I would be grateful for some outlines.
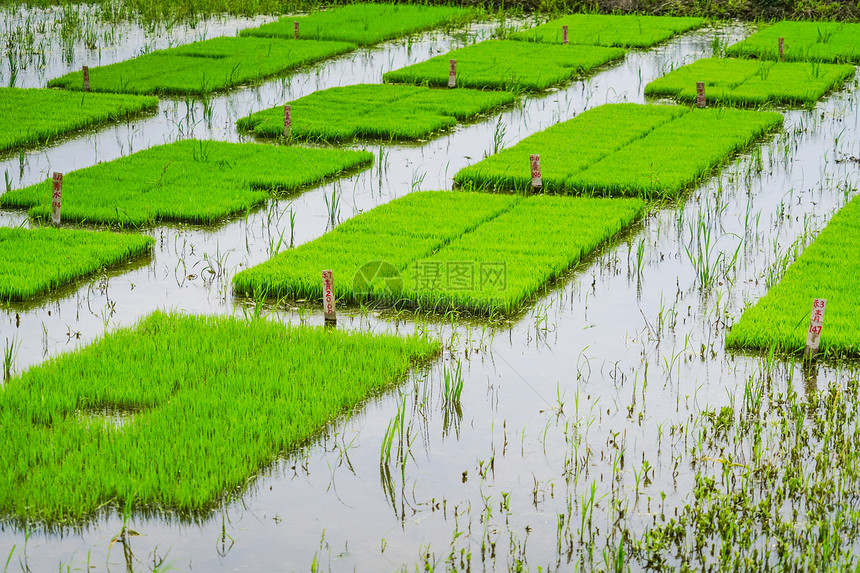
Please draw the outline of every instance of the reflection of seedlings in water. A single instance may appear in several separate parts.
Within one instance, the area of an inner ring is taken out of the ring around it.
[[[447,365],[443,367],[442,409],[443,419],[443,438],[447,436],[453,427],[455,434],[459,439],[460,429],[460,422],[462,418],[461,396],[463,388],[462,364],[458,358],[454,367],[450,369]]]

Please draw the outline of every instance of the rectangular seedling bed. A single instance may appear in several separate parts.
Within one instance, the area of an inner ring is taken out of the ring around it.
[[[572,14],[549,22],[531,29],[511,35],[511,39],[563,44],[563,26],[567,26],[569,43],[606,46],[641,48],[651,47],[672,37],[677,34],[698,28],[704,25],[706,21],[702,18],[654,16],[584,14]]]
[[[640,215],[644,204],[640,199],[603,199],[536,196],[525,199],[516,196],[453,192],[417,192],[348,221],[334,231],[300,247],[278,254],[267,262],[235,275],[234,288],[239,294],[276,297],[321,298],[320,271],[333,269],[337,299],[350,302],[382,302],[396,306],[439,312],[455,309],[486,315],[514,313],[545,284],[567,270],[606,239],[626,227]]]
[[[364,4],[358,3],[317,12],[304,16],[286,16],[275,22],[242,31],[241,36],[273,37],[285,39],[296,39],[296,22],[298,22],[298,35],[301,39],[345,41],[364,46],[449,24],[460,24],[472,19],[472,11],[457,7],[401,4]]]
[[[773,347],[784,353],[801,353],[805,347],[813,302],[817,298],[826,300],[826,310],[821,331],[819,351],[849,358],[860,356],[860,290],[857,278],[860,274],[860,198],[856,197],[836,214],[818,236],[789,267],[780,281],[752,307],[746,310],[727,336],[726,345],[731,348],[768,350]]]
[[[16,147],[43,144],[77,130],[94,126],[112,120],[121,119],[156,110],[158,103],[157,98],[109,94],[74,94],[57,90],[43,89],[0,88],[0,152]]]
[[[781,21],[759,31],[748,38],[729,47],[726,51],[727,55],[749,57],[771,60],[779,60],[779,37],[784,38],[784,56],[787,61],[806,61],[860,63],[860,24],[843,22]]]
[[[47,292],[105,268],[119,264],[148,252],[154,244],[154,238],[140,235],[46,228],[31,229],[17,228],[0,228],[0,301],[22,301]]]
[[[617,196],[631,195],[646,198],[677,195],[707,175],[730,156],[751,146],[764,134],[781,126],[783,118],[777,113],[730,109],[692,109],[684,107],[630,104],[610,104],[591,109],[570,120],[528,137],[516,145],[459,171],[453,179],[458,185],[483,190],[509,190],[528,191],[531,187],[530,154],[540,155],[543,190],[560,193]]]
[[[155,313],[131,328],[119,329],[86,347],[55,358],[8,381],[0,394],[0,438],[6,446],[0,452],[0,517],[51,523],[72,523],[95,516],[104,506],[120,511],[125,508],[187,515],[213,508],[226,497],[245,489],[251,478],[282,455],[298,448],[321,431],[329,421],[355,407],[370,395],[400,381],[417,361],[425,361],[440,351],[438,342],[414,336],[407,338],[319,328],[293,327],[264,320]]]
[[[696,82],[704,82],[707,102],[732,105],[759,106],[766,104],[813,104],[825,94],[840,85],[855,73],[854,66],[846,64],[831,64],[796,62],[789,63],[744,59],[703,59],[673,71],[667,75],[651,82],[645,88],[645,95],[673,97],[683,101],[695,102],[697,97]]]
[[[384,75],[384,81],[392,83],[405,83],[438,86],[449,86],[450,59],[456,60],[456,87],[509,90],[513,91],[542,90],[578,77],[582,74],[623,56],[625,52],[619,48],[577,45],[561,46],[547,44],[501,40],[490,40],[456,50],[420,63],[389,72]]]
[[[90,89],[96,92],[171,95],[203,95],[280,74],[355,49],[355,44],[340,42],[306,41],[287,41],[263,38],[221,37],[169,49],[157,51],[123,62],[89,69]],[[83,90],[82,71],[76,71],[49,81],[48,86],[76,90]]]
[[[330,141],[346,141],[358,138],[406,140],[422,138],[440,130],[451,128],[459,121],[472,119],[482,113],[515,102],[515,96],[507,92],[487,92],[467,89],[441,90],[418,86],[375,84],[362,84],[317,91],[290,103],[291,109],[291,138]],[[285,135],[284,106],[277,106],[250,115],[237,121],[238,128],[265,137],[280,137]]]
[[[193,223],[213,223],[231,215],[245,211],[263,202],[273,193],[287,194],[354,168],[370,164],[374,156],[369,152],[332,149],[317,149],[190,140],[155,147],[120,159],[69,173],[64,178],[62,190],[62,220],[94,224],[144,225],[162,221],[177,221]],[[30,208],[30,217],[47,219],[50,215],[51,181],[0,195],[0,207]]]

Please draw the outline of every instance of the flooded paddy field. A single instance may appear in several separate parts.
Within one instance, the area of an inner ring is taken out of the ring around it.
[[[7,570],[360,570],[634,570],[687,567],[694,569],[849,566],[858,550],[857,370],[853,362],[822,359],[805,366],[798,358],[727,351],[724,340],[730,326],[769,289],[836,211],[855,197],[860,180],[860,87],[856,76],[811,108],[777,108],[786,118],[780,130],[677,199],[651,203],[645,217],[546,288],[516,316],[488,321],[452,313],[442,316],[353,307],[339,308],[338,329],[403,334],[428,332],[442,341],[443,355],[393,388],[332,422],[318,438],[267,467],[211,510],[193,514],[129,511],[108,505],[83,524],[3,523],[0,527],[0,560]],[[0,334],[12,375],[135,323],[157,310],[244,317],[256,304],[232,295],[232,276],[286,248],[316,239],[341,222],[414,191],[451,189],[457,171],[526,137],[604,103],[644,103],[645,84],[697,59],[715,56],[755,31],[749,24],[722,23],[684,34],[651,49],[634,51],[583,79],[544,93],[523,95],[515,105],[416,143],[359,142],[345,147],[373,152],[374,166],[347,177],[276,200],[214,226],[158,225],[141,230],[157,240],[153,254],[34,300],[0,306]],[[184,138],[255,141],[234,127],[239,118],[329,87],[381,82],[382,74],[500,34],[523,23],[490,21],[455,30],[430,32],[357,50],[290,75],[205,98],[161,98],[157,113],[63,138],[52,145],[4,154],[0,163],[10,189],[33,185],[50,177]],[[272,19],[200,21],[193,28],[153,31],[92,25],[92,33],[66,44],[46,39],[38,60],[12,70],[7,59],[0,70],[2,86],[37,87],[84,64],[105,65],[157,48],[228,34]],[[320,305],[288,301],[262,308],[271,320],[316,325],[324,323]],[[62,12],[6,11],[2,30],[13,30],[23,20],[57,22]],[[29,225],[24,211],[3,210],[0,219],[5,227]],[[462,394],[449,390],[462,379]]]

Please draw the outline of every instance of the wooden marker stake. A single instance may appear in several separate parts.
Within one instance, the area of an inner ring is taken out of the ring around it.
[[[542,178],[540,164],[540,156],[537,154],[531,154],[530,159],[532,183],[532,187],[534,191],[542,190]]]
[[[323,305],[325,320],[326,325],[332,325],[336,324],[335,298],[333,291],[333,275],[331,270],[322,271],[323,299]]]
[[[823,321],[824,314],[826,307],[826,299],[814,299],[812,309],[804,356],[805,361],[811,359],[818,351]]]
[[[61,198],[62,190],[62,181],[63,177],[62,173],[54,172],[53,175],[52,211],[52,222],[55,226],[59,226],[61,221],[61,206],[62,202]]]
[[[294,21],[294,39],[299,39],[300,36],[299,31],[299,23],[298,21]]]
[[[291,105],[284,105],[284,138],[291,138]]]
[[[448,88],[456,88],[456,76],[457,60],[451,59],[449,62],[449,73]]]
[[[562,28],[563,44],[569,44],[568,29],[568,25],[563,25]]]
[[[785,62],[785,54],[784,41],[784,37],[779,37],[778,40],[778,45],[779,59],[781,62]]]
[[[83,82],[83,90],[89,92],[90,90],[90,79],[88,66],[82,66]]]
[[[701,108],[705,108],[706,106],[705,86],[704,82],[697,82],[696,86],[697,94],[697,107]]]

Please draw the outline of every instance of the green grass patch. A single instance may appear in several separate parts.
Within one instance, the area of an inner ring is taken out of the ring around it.
[[[6,445],[0,454],[0,514],[21,521],[69,522],[92,516],[106,504],[119,508],[189,512],[209,509],[226,496],[243,489],[262,468],[306,443],[330,421],[373,394],[401,379],[416,361],[428,359],[439,351],[439,343],[415,336],[405,338],[318,328],[292,327],[260,319],[249,321],[228,317],[200,317],[156,312],[132,328],[117,330],[85,348],[47,361],[0,387],[0,437]]]
[[[505,92],[487,92],[466,89],[440,90],[416,86],[377,84],[362,84],[317,91],[291,102],[292,138],[331,141],[346,141],[358,138],[374,138],[403,140],[423,138],[434,132],[453,127],[459,121],[473,119],[481,113],[515,102],[515,95]],[[282,137],[284,132],[284,106],[277,106],[253,114],[237,121],[238,128],[265,137]]]
[[[94,126],[107,121],[125,118],[157,109],[157,98],[108,94],[73,94],[56,90],[36,89],[0,88],[0,151],[23,146],[42,144],[77,130]]]
[[[623,49],[594,46],[563,46],[502,40],[489,40],[456,50],[420,63],[389,72],[384,75],[384,82],[418,84],[447,87],[449,79],[449,60],[457,60],[457,87],[484,89],[485,88],[518,91],[529,90],[541,90],[575,78],[597,67],[622,57],[624,53]]]
[[[449,24],[462,24],[473,18],[473,12],[467,9],[448,6],[436,6],[412,4],[356,3],[313,13],[307,16],[283,17],[278,21],[242,31],[241,36],[273,37],[287,39],[294,39],[294,23],[299,22],[300,39],[345,41],[364,46]]]
[[[280,74],[327,58],[354,50],[355,44],[340,42],[299,41],[286,42],[278,39],[221,37],[164,50],[156,51],[137,58],[105,66],[89,69],[91,90],[95,92],[177,95],[203,95]],[[47,86],[78,90],[83,90],[82,71],[76,71],[49,81]]]
[[[0,228],[0,301],[22,301],[44,293],[107,267],[119,264],[149,251],[154,244],[154,238],[139,235],[47,228],[30,229],[16,228]]]
[[[563,26],[568,26],[569,44],[579,44],[620,47],[647,48],[664,41],[677,34],[699,28],[706,23],[706,19],[694,17],[678,17],[627,15],[571,14],[531,29],[510,35],[511,39],[561,44],[563,40]]]
[[[516,145],[459,171],[454,178],[457,185],[485,190],[505,189],[527,191],[531,188],[529,154],[540,154],[544,191],[575,194],[629,195],[645,197],[675,196],[707,175],[733,153],[748,148],[762,135],[781,126],[783,117],[777,113],[729,109],[692,109],[684,107],[630,104],[610,104],[591,109],[570,120],[528,137]]]
[[[846,22],[808,21],[780,21],[727,48],[726,54],[730,56],[742,56],[770,60],[779,60],[778,37],[784,37],[785,61],[807,61],[860,63],[860,24]]]
[[[213,223],[262,203],[273,193],[287,194],[347,170],[372,163],[373,156],[370,152],[356,151],[186,140],[156,147],[119,159],[64,175],[62,193],[62,221],[97,224],[141,225],[164,221],[177,221],[193,223]],[[52,181],[48,181],[18,190],[9,191],[0,197],[0,207],[29,208],[31,218],[49,219]]]
[[[417,192],[349,220],[322,238],[281,253],[264,263],[241,272],[234,277],[234,290],[243,295],[316,299],[322,297],[320,271],[333,269],[336,295],[341,302],[380,301],[397,306],[442,312],[452,309],[467,310],[479,314],[513,313],[545,284],[568,269],[607,238],[629,225],[641,213],[644,203],[638,199],[619,200],[541,196],[525,197],[455,192]]]
[[[702,59],[680,68],[646,85],[644,92],[646,96],[667,96],[690,102],[696,102],[696,83],[702,80],[705,84],[705,92],[708,103],[756,106],[767,104],[813,104],[829,91],[840,85],[855,73],[853,65],[798,62],[787,63],[744,59]]]
[[[820,297],[827,301],[819,348],[820,352],[856,357],[860,355],[860,308],[857,303],[860,290],[857,278],[860,273],[860,199],[856,198],[834,215],[826,227],[787,270],[781,280],[753,306],[746,310],[727,336],[727,347],[739,349],[767,349],[774,347],[786,353],[798,353],[804,351],[813,300]]]

